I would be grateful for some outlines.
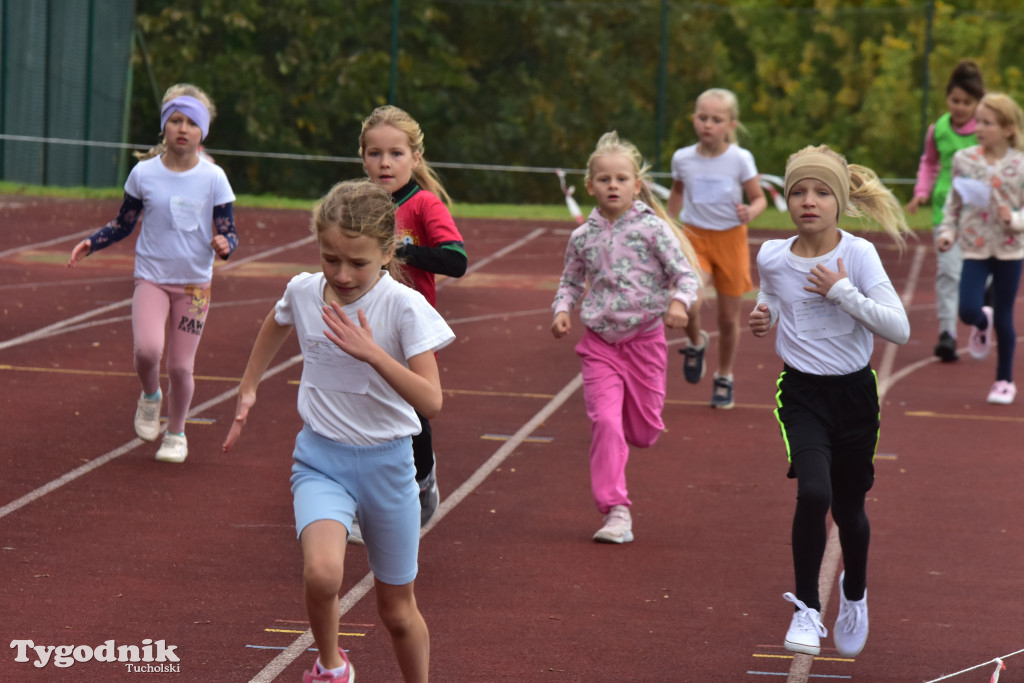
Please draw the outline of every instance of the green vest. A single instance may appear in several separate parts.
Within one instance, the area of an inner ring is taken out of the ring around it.
[[[938,226],[942,221],[944,204],[951,185],[951,168],[953,156],[957,151],[977,144],[975,133],[960,135],[954,131],[951,121],[951,115],[947,112],[940,117],[935,123],[933,136],[940,162],[940,169],[932,191],[932,218],[934,226]]]

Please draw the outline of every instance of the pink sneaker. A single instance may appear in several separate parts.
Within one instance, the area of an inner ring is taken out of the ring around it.
[[[1009,405],[1013,403],[1016,393],[1016,388],[1014,382],[1009,382],[1002,380],[994,382],[986,401],[991,404]]]
[[[985,330],[981,330],[976,327],[972,327],[968,342],[968,351],[972,357],[979,360],[985,358],[988,354],[991,348],[994,330],[993,325],[993,308],[988,306],[983,306],[982,311],[986,317],[988,323]]]
[[[354,670],[349,662],[345,652],[339,647],[339,654],[345,663],[345,672],[339,676],[334,675],[321,669],[319,658],[317,660],[312,670],[304,673],[303,679],[303,683],[355,683],[355,677]]]

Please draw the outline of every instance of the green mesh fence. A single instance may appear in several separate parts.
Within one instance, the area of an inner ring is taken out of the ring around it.
[[[46,140],[67,140],[117,144],[123,141],[125,101],[129,85],[128,70],[135,8],[133,0],[0,0],[0,135],[0,176],[3,180],[46,185],[109,187],[120,183],[118,166],[122,151],[115,146],[68,144]]]

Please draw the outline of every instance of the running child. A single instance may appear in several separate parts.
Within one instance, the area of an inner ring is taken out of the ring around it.
[[[783,595],[796,609],[784,641],[787,650],[814,655],[820,653],[820,638],[828,633],[821,621],[818,581],[827,539],[826,520],[830,508],[838,529],[845,571],[840,576],[840,607],[833,634],[840,656],[855,657],[863,648],[868,634],[867,565],[870,530],[864,499],[874,480],[873,460],[879,435],[879,401],[876,376],[870,365],[874,334],[901,345],[910,338],[908,317],[872,243],[838,227],[840,216],[867,216],[886,230],[903,248],[907,227],[899,202],[871,170],[848,162],[825,145],[804,148],[789,157],[785,174],[785,193],[796,236],[764,242],[756,258],[761,287],[748,321],[753,335],[763,338],[777,321],[775,348],[784,365],[777,384],[776,413],[789,459],[788,477],[797,479],[797,502],[791,534],[797,592]]]
[[[358,511],[375,583],[378,612],[389,634],[405,682],[428,680],[429,634],[414,595],[420,527],[420,513],[411,439],[421,428],[416,412],[433,418],[442,408],[442,392],[434,353],[455,339],[451,329],[418,292],[399,283],[400,272],[395,257],[395,208],[389,193],[366,179],[339,183],[315,206],[311,223],[319,243],[322,273],[295,275],[260,329],[239,388],[236,416],[223,447],[226,452],[235,444],[256,400],[257,385],[277,352],[294,327],[304,354],[297,406],[304,425],[296,439],[291,480],[297,531],[303,554],[305,599],[310,626],[319,651],[317,662],[303,680],[351,683],[355,675],[345,653],[338,648],[338,612],[348,530]]]
[[[135,433],[145,441],[155,441],[160,433],[160,413],[163,397],[160,385],[160,365],[166,343],[169,403],[167,429],[155,459],[179,464],[188,457],[185,421],[194,391],[194,361],[210,304],[214,254],[226,260],[238,245],[232,206],[235,196],[223,170],[200,155],[200,147],[217,112],[208,95],[196,86],[178,83],[166,90],[161,111],[163,142],[133,168],[125,185],[125,193],[118,217],[75,246],[68,262],[70,268],[90,254],[129,236],[141,218],[142,226],[135,248],[135,286],[132,304],[132,325],[135,369],[143,386],[134,417]]]
[[[673,182],[667,205],[668,214],[682,222],[697,254],[704,281],[713,284],[717,294],[718,344],[718,369],[715,373],[710,406],[728,410],[734,406],[733,368],[739,342],[742,296],[753,288],[747,240],[747,225],[763,212],[768,203],[758,181],[758,173],[753,155],[736,144],[736,129],[740,125],[737,99],[731,91],[714,87],[698,96],[692,120],[699,142],[675,151],[671,164]],[[685,356],[683,370],[687,382],[698,383],[705,374],[705,354],[708,337],[701,324],[701,301],[691,309],[686,329],[687,341],[680,353]]]
[[[997,350],[996,380],[988,394],[988,403],[1012,405],[1016,394],[1013,372],[1016,338],[1013,314],[1024,258],[1024,186],[1021,181],[1024,168],[1024,116],[1014,100],[1003,93],[988,93],[981,100],[976,112],[978,145],[956,152],[952,165],[952,188],[947,197],[943,220],[939,227],[937,246],[942,251],[952,250],[957,244],[964,254],[959,296],[959,318],[972,327],[968,343],[968,352],[977,360],[986,357],[992,345],[994,328]],[[993,306],[984,305],[986,282],[991,277]]]
[[[946,86],[946,103],[949,111],[941,116],[927,129],[924,151],[921,157],[912,199],[905,208],[908,213],[915,214],[918,208],[931,199],[933,229],[936,233],[942,221],[945,202],[952,180],[951,170],[953,156],[957,151],[977,144],[975,112],[984,92],[983,78],[977,65],[972,60],[961,60],[954,69]],[[937,250],[937,267],[935,281],[936,309],[939,326],[939,338],[933,353],[944,362],[957,361],[957,320],[959,291],[963,257],[961,248],[956,243],[947,251]]]
[[[640,449],[654,445],[664,428],[661,416],[666,393],[667,344],[663,327],[684,328],[699,289],[699,278],[683,251],[693,252],[682,233],[673,231],[671,220],[647,186],[648,169],[636,147],[610,131],[602,136],[587,163],[586,188],[598,203],[586,222],[573,231],[566,250],[564,268],[552,307],[554,315],[551,331],[559,339],[571,331],[570,311],[582,300],[579,313],[586,330],[575,349],[582,362],[584,399],[592,427],[590,462],[592,493],[605,524],[593,535],[594,541],[619,544],[634,541],[625,473],[630,444]]]
[[[396,254],[411,285],[436,308],[435,274],[458,278],[465,274],[468,262],[463,240],[446,205],[452,202],[437,175],[424,158],[424,136],[418,123],[404,110],[389,105],[377,108],[363,122],[360,137],[360,153],[367,175],[391,194],[398,209],[396,223],[398,242]],[[422,512],[421,523],[426,524],[437,509],[439,498],[431,424],[425,416],[420,415],[421,432],[413,437],[413,445]]]

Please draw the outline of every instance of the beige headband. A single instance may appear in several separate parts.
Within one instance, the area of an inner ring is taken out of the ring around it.
[[[785,173],[785,196],[788,200],[791,189],[798,182],[809,178],[821,181],[831,189],[836,196],[838,204],[838,215],[842,215],[845,211],[849,200],[849,173],[845,166],[840,160],[820,152],[813,151],[790,160]]]

